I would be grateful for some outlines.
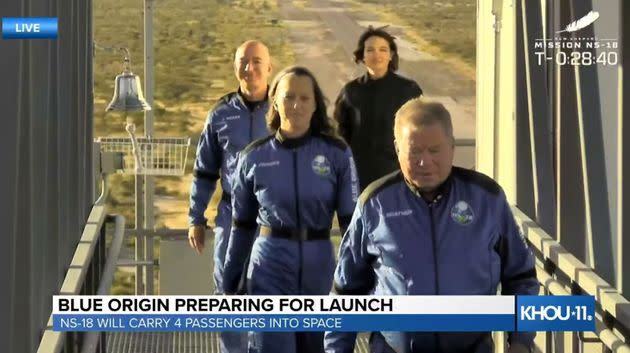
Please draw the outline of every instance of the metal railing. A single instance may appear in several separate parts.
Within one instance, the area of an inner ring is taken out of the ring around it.
[[[105,206],[97,203],[91,211],[59,293],[59,295],[86,295],[107,294],[111,286],[116,269],[116,264],[124,236],[125,219],[121,216],[105,215]],[[51,316],[41,339],[37,353],[79,352],[83,353],[106,352],[106,344],[105,335],[101,332],[58,332],[52,330],[53,324]],[[106,226],[109,222],[114,224],[114,233],[107,253],[106,234]]]
[[[630,348],[626,342],[630,337],[630,302],[623,297],[617,290],[605,281],[590,267],[578,260],[549,235],[536,223],[516,207],[512,207],[513,213],[536,257],[537,267],[537,276],[547,295],[591,295],[595,297],[596,303],[596,331],[593,337],[580,333],[572,333],[572,337],[550,333],[546,333],[544,347],[538,347],[544,352],[558,351],[553,346],[568,346],[570,351],[583,351],[584,344],[602,343],[602,352],[617,352],[630,353]]]

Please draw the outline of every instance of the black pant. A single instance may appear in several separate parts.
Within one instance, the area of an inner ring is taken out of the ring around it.
[[[323,344],[324,338],[324,332],[297,332],[295,336],[296,336],[296,352],[303,353],[324,353],[324,348]]]
[[[372,332],[369,341],[370,353],[489,353],[494,352],[494,344],[490,333],[484,334],[469,347],[463,350],[451,351],[446,351],[442,349],[428,351],[425,347],[420,347],[414,344],[414,340],[410,340],[407,350],[399,352],[391,347],[380,332]]]

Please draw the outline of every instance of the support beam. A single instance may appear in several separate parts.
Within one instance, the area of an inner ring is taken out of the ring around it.
[[[618,223],[617,260],[617,287],[626,297],[630,296],[630,250],[630,136],[630,107],[623,102],[630,102],[630,77],[625,73],[630,73],[630,21],[630,1],[621,1],[620,17],[621,33],[620,39],[621,51],[621,64],[619,68],[619,113],[618,117],[619,125],[619,146],[618,157],[619,169],[617,185],[619,190],[617,219]]]
[[[153,31],[153,14],[154,0],[144,0],[144,70],[146,99],[149,105],[154,107],[154,72],[153,74],[154,62]],[[155,224],[154,209],[154,202],[155,182],[153,176],[144,176],[144,229],[153,229]],[[145,288],[144,294],[154,294],[154,274],[152,265],[145,268],[144,278]],[[145,137],[152,137],[154,132],[154,110],[144,112]],[[154,253],[153,248],[154,246],[153,237],[146,237],[144,244],[144,260],[153,262]]]
[[[584,189],[586,232],[589,253],[587,264],[591,265],[608,283],[615,283],[613,260],[612,233],[610,221],[610,210],[608,200],[608,187],[604,145],[598,73],[595,65],[574,66],[580,142],[580,149],[582,164],[582,175],[584,182]],[[572,18],[579,19],[593,9],[591,0],[572,1]],[[595,37],[593,26],[589,26],[581,30],[579,37]]]
[[[548,114],[548,97],[545,66],[538,65],[535,53],[531,45],[537,39],[543,38],[542,9],[539,1],[522,1],[523,38],[525,63],[529,128],[531,148],[533,185],[536,211],[536,221],[548,232],[552,234],[555,232],[555,188],[553,166],[552,136],[551,129],[552,125],[551,118]]]
[[[577,90],[572,66],[563,66],[557,65],[555,69],[557,84],[555,93],[556,109],[555,113],[556,131],[556,163],[557,197],[557,239],[561,244],[581,261],[586,263],[586,245],[585,232],[586,226],[585,217],[584,184],[581,169],[582,164],[580,150],[577,104]],[[558,7],[559,17],[559,25],[553,30],[561,30],[564,25],[573,21],[569,1],[561,1]],[[561,51],[557,49],[554,54]]]

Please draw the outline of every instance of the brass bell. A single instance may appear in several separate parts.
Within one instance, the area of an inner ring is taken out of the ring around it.
[[[152,110],[143,95],[139,77],[131,72],[130,68],[128,51],[126,50],[124,65],[124,69],[122,73],[116,76],[115,81],[115,86],[113,98],[107,107],[105,111],[145,111]]]

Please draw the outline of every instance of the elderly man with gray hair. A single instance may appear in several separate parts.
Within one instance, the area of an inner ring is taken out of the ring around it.
[[[537,295],[539,290],[533,256],[523,240],[501,187],[492,179],[480,173],[453,166],[454,146],[453,129],[450,114],[442,104],[418,98],[407,102],[396,113],[394,129],[395,145],[400,169],[370,184],[360,197],[351,221],[341,243],[334,285],[338,294],[372,295],[495,295],[500,284],[503,295]],[[374,353],[430,352],[453,353],[466,352],[493,353],[493,341],[489,332],[434,333],[430,332],[373,332],[370,341],[370,350]],[[327,332],[325,339],[326,353],[352,353],[357,333],[340,332]],[[509,333],[509,353],[526,352],[532,350],[534,333]]]

